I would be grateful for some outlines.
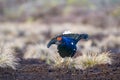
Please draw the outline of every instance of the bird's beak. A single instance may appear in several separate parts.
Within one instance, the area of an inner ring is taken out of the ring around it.
[[[47,47],[48,49],[51,45],[56,43],[56,39],[52,39],[48,44]]]

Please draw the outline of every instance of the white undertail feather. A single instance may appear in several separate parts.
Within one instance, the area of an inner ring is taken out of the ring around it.
[[[73,32],[68,31],[64,31],[63,34],[69,34]]]

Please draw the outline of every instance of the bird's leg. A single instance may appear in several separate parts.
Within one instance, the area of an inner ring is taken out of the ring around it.
[[[72,62],[73,60],[70,56],[69,58],[69,62]]]
[[[67,65],[69,65],[71,61],[71,57],[67,57],[64,59],[64,63]]]
[[[65,58],[62,58],[61,62],[62,64],[65,60]]]

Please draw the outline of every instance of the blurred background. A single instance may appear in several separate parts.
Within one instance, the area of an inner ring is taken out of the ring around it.
[[[44,59],[52,54],[57,54],[56,46],[52,46],[49,50],[46,46],[49,40],[53,37],[58,34],[60,34],[66,30],[69,30],[74,33],[85,33],[89,34],[90,38],[88,41],[80,41],[78,45],[78,54],[80,53],[84,53],[85,50],[92,50],[90,49],[97,50],[97,47],[101,49],[105,48],[113,53],[120,53],[120,0],[0,0],[0,38],[1,46],[8,47],[12,49],[14,49],[14,54],[19,56],[19,57],[27,59],[28,58],[37,58]]]

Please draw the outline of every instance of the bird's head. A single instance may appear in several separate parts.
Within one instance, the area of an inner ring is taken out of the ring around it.
[[[58,45],[62,43],[62,36],[57,36],[57,37],[52,39],[48,44],[47,46],[48,48],[53,44],[57,44]]]

